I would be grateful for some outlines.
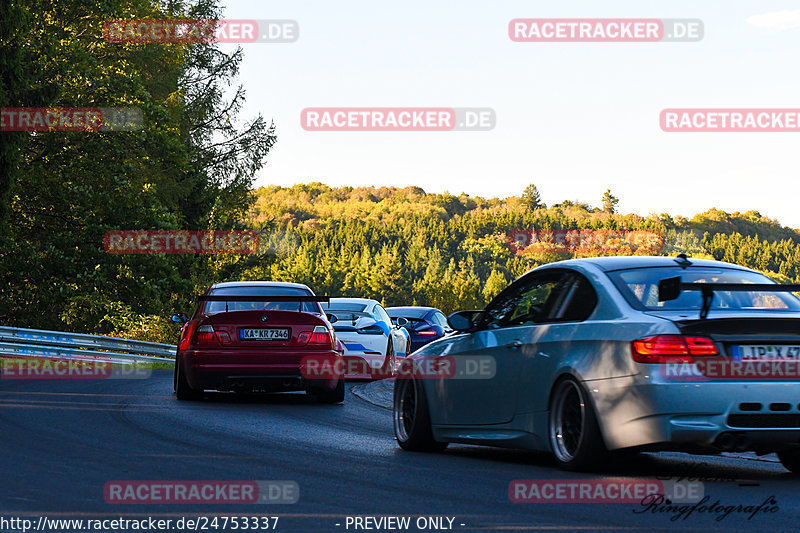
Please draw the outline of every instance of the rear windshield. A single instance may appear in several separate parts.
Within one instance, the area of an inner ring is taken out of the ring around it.
[[[222,312],[229,311],[254,310],[274,310],[301,311],[321,314],[318,302],[285,301],[281,302],[213,301],[215,302],[205,302],[204,314],[214,314]],[[311,292],[305,289],[290,287],[275,287],[255,286],[249,287],[243,286],[241,287],[228,287],[215,289],[209,294],[215,296],[257,296],[261,297],[282,296],[314,296]]]
[[[702,297],[700,291],[683,291],[677,299],[663,302],[658,302],[658,284],[661,279],[680,276],[683,283],[737,283],[770,284],[774,282],[762,274],[731,269],[694,267],[687,269],[667,268],[642,268],[609,272],[608,274],[625,297],[635,307],[643,307],[654,310],[699,310],[702,306]],[[711,309],[724,310],[754,310],[765,309],[789,311],[800,311],[800,300],[790,292],[781,293],[758,291],[715,291]]]
[[[393,318],[404,317],[410,320],[413,319],[420,319],[425,317],[431,310],[425,309],[405,309],[401,308],[399,309],[387,309],[389,316]]]

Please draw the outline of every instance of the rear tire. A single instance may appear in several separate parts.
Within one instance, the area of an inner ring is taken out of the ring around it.
[[[379,371],[380,372],[379,379],[386,379],[395,376],[395,370],[396,366],[395,361],[395,356],[394,352],[392,339],[390,338],[387,346],[386,357],[383,365]]]
[[[448,446],[447,442],[436,441],[433,437],[429,412],[426,398],[422,384],[417,379],[409,378],[407,379],[396,379],[394,388],[393,411],[393,421],[395,437],[400,447],[409,451],[440,452]]]
[[[343,376],[338,381],[336,387],[330,391],[319,389],[313,392],[318,403],[332,404],[343,403],[345,396],[345,381]]]
[[[608,465],[609,453],[605,446],[597,421],[595,413],[583,388],[574,378],[568,377],[557,382],[551,395],[548,431],[551,449],[560,467],[570,471],[591,471],[600,469]]]
[[[787,450],[776,453],[781,463],[784,467],[795,475],[800,475],[800,450],[796,449],[791,450]]]
[[[202,392],[192,388],[190,386],[181,367],[180,360],[176,355],[176,360],[174,374],[174,391],[177,399],[181,401],[194,401],[202,399]]]

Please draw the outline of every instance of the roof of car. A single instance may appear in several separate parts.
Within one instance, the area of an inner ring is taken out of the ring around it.
[[[578,264],[592,264],[605,271],[610,271],[633,268],[662,267],[673,267],[680,266],[678,262],[680,259],[675,256],[606,256],[602,257],[593,257],[573,259],[551,263],[542,266],[549,267],[567,266]],[[687,267],[722,267],[740,270],[750,271],[751,269],[730,263],[720,261],[687,257],[691,264]]]
[[[267,287],[279,287],[294,288],[310,290],[310,288],[303,284],[287,282],[269,281],[237,281],[235,282],[223,282],[212,285],[211,289],[237,287],[256,287],[260,286]]]
[[[402,311],[419,310],[423,310],[432,311],[437,309],[433,307],[421,306],[399,306],[395,307],[390,307],[386,308],[387,312],[394,311]]]

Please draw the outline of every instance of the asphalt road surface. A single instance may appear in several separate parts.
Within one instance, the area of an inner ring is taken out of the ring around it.
[[[392,437],[391,412],[349,393],[343,406],[316,405],[299,393],[241,397],[218,393],[208,394],[204,402],[177,402],[172,395],[172,371],[156,371],[151,378],[135,380],[1,380],[0,388],[0,531],[21,531],[22,518],[44,531],[74,531],[75,527],[54,527],[52,519],[160,519],[279,516],[276,531],[418,531],[417,519],[425,531],[437,530],[437,521],[422,523],[430,516],[456,531],[560,530],[575,531],[733,530],[796,531],[800,522],[800,481],[774,462],[721,457],[696,457],[680,454],[641,454],[625,461],[610,475],[562,473],[547,455],[453,444],[442,454],[411,453],[400,450]],[[509,499],[509,483],[519,479],[597,479],[614,477],[654,479],[667,476],[701,477],[709,505],[718,500],[717,512],[662,512],[638,503],[515,503]],[[297,482],[300,500],[293,504],[108,504],[103,494],[107,482],[123,480],[280,480]],[[196,523],[200,531],[234,531],[233,523],[216,522]],[[410,517],[408,529],[388,529],[398,522],[376,522],[382,517]],[[772,497],[771,512],[759,512],[750,518],[743,506],[757,506]],[[238,526],[238,531],[265,531],[258,528]]]

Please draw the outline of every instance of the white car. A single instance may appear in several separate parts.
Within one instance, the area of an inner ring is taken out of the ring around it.
[[[331,298],[329,303],[321,304],[332,323],[336,337],[345,345],[344,359],[347,366],[346,377],[355,378],[389,377],[394,374],[397,358],[406,357],[410,350],[410,337],[402,323],[395,325],[381,304],[377,300],[357,298]]]

